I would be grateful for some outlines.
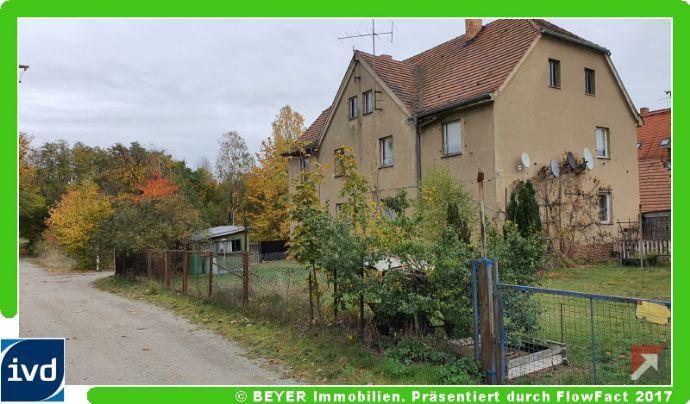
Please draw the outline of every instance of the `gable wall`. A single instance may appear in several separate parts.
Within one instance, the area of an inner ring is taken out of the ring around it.
[[[374,199],[395,195],[398,189],[405,188],[408,192],[408,196],[416,195],[415,152],[415,131],[414,126],[400,106],[377,84],[378,93],[376,97],[378,110],[363,116],[363,92],[374,88],[374,79],[360,63],[356,63],[353,73],[347,82],[342,96],[335,108],[332,120],[326,131],[318,153],[319,162],[324,168],[324,181],[320,189],[320,196],[322,203],[328,201],[330,213],[335,213],[335,204],[343,201],[338,195],[346,179],[334,176],[334,151],[345,145],[350,146],[358,159],[360,172],[367,176],[375,190]],[[379,138],[393,135],[394,163],[393,167],[379,168]],[[354,119],[348,119],[348,99],[353,96],[359,96],[360,116]]]
[[[538,42],[502,92],[498,94],[495,103],[496,168],[501,174],[497,182],[497,204],[501,209],[505,208],[504,195],[509,193],[515,180],[531,178],[552,159],[561,161],[567,151],[572,151],[577,158],[582,158],[584,146],[596,155],[595,126],[609,127],[611,160],[595,159],[595,169],[583,175],[595,176],[600,179],[603,186],[612,186],[613,224],[607,227],[614,233],[617,229],[616,220],[636,220],[639,205],[636,141],[636,121],[603,55],[587,49],[543,36]],[[560,60],[561,76],[561,89],[555,89],[548,86],[548,58]],[[596,96],[585,95],[584,67],[595,69]],[[532,167],[522,171],[517,170],[521,152],[527,152],[532,159]]]

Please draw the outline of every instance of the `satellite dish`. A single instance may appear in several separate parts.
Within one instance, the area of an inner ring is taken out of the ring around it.
[[[521,158],[522,166],[525,168],[529,168],[531,165],[531,161],[529,156],[527,153],[523,152],[521,156]]]
[[[569,151],[568,153],[567,151],[567,162],[569,166],[572,170],[576,170],[577,168],[577,163],[575,157],[573,153]]]
[[[592,170],[594,166],[594,160],[591,152],[588,148],[584,147],[583,154],[587,169]]]
[[[554,159],[552,159],[550,163],[550,168],[552,173],[554,177],[559,177],[560,175],[560,167],[558,162]]]

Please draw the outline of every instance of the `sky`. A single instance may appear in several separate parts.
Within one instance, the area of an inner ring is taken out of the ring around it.
[[[259,152],[261,140],[270,135],[272,121],[281,107],[287,105],[303,114],[308,125],[331,103],[352,56],[353,47],[371,53],[371,38],[342,40],[338,37],[370,32],[372,19],[19,19],[19,63],[30,65],[19,86],[19,130],[33,136],[35,145],[58,139],[106,147],[118,142],[127,144],[134,141],[166,151],[195,168],[205,156],[213,163],[217,154],[218,140],[225,131],[236,130],[243,136],[251,152]],[[672,23],[670,19],[548,19],[553,23],[611,50],[613,61],[636,107],[664,108],[670,106],[670,100],[664,93],[672,87]],[[393,42],[381,37],[376,44],[377,54],[390,54],[395,59],[403,59],[464,33],[464,19],[376,19],[376,31],[394,31]]]

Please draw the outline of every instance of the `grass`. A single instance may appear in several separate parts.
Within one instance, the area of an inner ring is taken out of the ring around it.
[[[345,384],[443,384],[444,366],[418,363],[404,365],[363,345],[355,335],[355,331],[337,326],[316,326],[308,327],[258,319],[249,317],[240,310],[220,305],[212,300],[205,300],[169,291],[161,290],[158,284],[121,278],[112,276],[98,280],[95,285],[102,290],[119,294],[127,298],[147,301],[184,317],[193,323],[216,332],[246,348],[248,357],[266,357],[269,363],[279,365],[286,370],[286,376],[308,383]]]
[[[591,266],[574,268],[564,268],[550,271],[541,285],[548,288],[570,290],[588,293],[593,293],[642,298],[668,300],[671,296],[671,267],[645,267],[642,271],[637,267],[622,266],[617,264],[608,263]]]

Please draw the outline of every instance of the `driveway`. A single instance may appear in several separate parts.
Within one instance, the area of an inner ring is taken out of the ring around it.
[[[20,291],[19,322],[21,337],[66,337],[66,375],[68,384],[191,384],[195,385],[218,384],[290,384],[289,380],[282,378],[279,369],[270,369],[264,364],[245,358],[243,349],[213,332],[201,329],[185,320],[148,303],[133,301],[94,288],[91,283],[98,278],[109,276],[110,272],[79,274],[52,274],[26,260],[20,260]]]

